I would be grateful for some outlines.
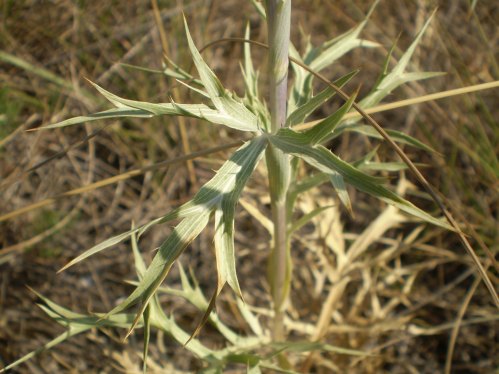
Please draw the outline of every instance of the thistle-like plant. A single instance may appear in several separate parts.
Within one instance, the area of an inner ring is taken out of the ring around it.
[[[327,146],[329,141],[347,132],[356,132],[369,137],[380,138],[380,134],[371,127],[360,123],[361,116],[353,117],[352,113],[375,106],[394,89],[407,82],[436,76],[441,73],[407,72],[408,63],[430,20],[424,26],[412,44],[392,70],[385,64],[380,76],[368,95],[357,102],[356,94],[346,97],[341,89],[355,76],[355,71],[328,83],[324,90],[314,94],[314,79],[325,79],[319,73],[354,48],[373,48],[378,44],[358,38],[369,17],[351,31],[315,47],[308,43],[304,53],[300,53],[290,42],[291,0],[268,0],[263,3],[253,2],[268,25],[269,103],[265,104],[258,86],[259,71],[252,64],[250,30],[246,30],[242,68],[245,90],[244,98],[228,91],[203,59],[193,40],[185,23],[187,41],[199,79],[169,60],[163,74],[174,78],[197,95],[209,100],[210,104],[188,104],[176,102],[152,103],[122,98],[93,83],[94,87],[115,107],[104,111],[74,118],[44,127],[51,129],[106,119],[127,117],[182,116],[197,119],[201,125],[221,125],[239,131],[243,143],[192,199],[164,216],[111,238],[87,250],[66,265],[63,270],[120,242],[131,239],[137,277],[134,291],[116,307],[105,314],[85,315],[72,312],[39,295],[43,303],[41,307],[48,315],[67,328],[66,332],[40,349],[50,348],[70,337],[95,327],[109,326],[128,329],[127,337],[136,327],[144,328],[144,371],[151,327],[163,330],[195,355],[205,361],[206,372],[221,372],[229,363],[246,365],[248,372],[257,373],[263,368],[282,370],[289,363],[274,358],[288,351],[328,350],[345,354],[363,355],[362,352],[344,349],[313,341],[287,342],[284,319],[292,274],[292,233],[328,208],[318,208],[297,219],[293,213],[298,196],[307,190],[329,181],[346,211],[352,212],[353,208],[346,186],[351,186],[385,202],[419,220],[450,229],[450,225],[420,209],[396,193],[385,178],[373,175],[367,172],[399,170],[407,166],[402,163],[372,163],[376,150],[367,150],[366,156],[355,162],[344,161]],[[269,280],[273,303],[273,322],[270,328],[263,325],[244,302],[237,275],[234,239],[236,205],[244,188],[252,174],[262,160],[266,162],[272,210],[272,240],[269,257]],[[180,265],[181,290],[161,286],[179,255],[211,221],[214,225],[215,262],[218,276],[215,292],[210,299],[205,296],[193,277],[189,277]],[[205,314],[197,330],[190,334],[178,326],[173,317],[165,314],[158,298],[159,292],[183,297]],[[252,333],[247,337],[237,333],[221,321],[213,311],[216,299],[226,284],[236,293],[238,307]],[[161,245],[147,267],[140,254],[138,238],[154,225],[163,224],[173,220],[179,222]],[[228,342],[227,347],[220,350],[209,349],[196,338],[196,334],[205,321],[212,323]],[[340,108],[312,126],[303,125],[311,114],[335,95],[345,99]],[[399,132],[388,131],[389,140],[432,151],[418,140]],[[294,77],[292,85],[288,90],[288,68],[290,58]],[[37,350],[5,368],[11,368],[33,356]],[[309,170],[305,178],[298,178],[300,167]],[[133,314],[127,313],[132,306],[139,306]]]

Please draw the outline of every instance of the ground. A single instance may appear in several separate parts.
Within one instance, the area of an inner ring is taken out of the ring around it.
[[[189,120],[182,122],[169,118],[106,121],[50,131],[26,132],[43,125],[110,107],[86,81],[85,77],[124,97],[159,102],[173,97],[172,82],[158,73],[135,70],[120,63],[160,69],[165,46],[171,59],[187,69],[191,68],[181,17],[184,11],[197,46],[225,37],[241,37],[249,20],[253,38],[265,42],[265,27],[249,1],[158,1],[168,46],[161,42],[151,2],[4,1],[0,10],[0,367],[37,348],[64,331],[35,305],[40,301],[27,286],[63,306],[82,313],[109,310],[133,289],[123,281],[135,279],[130,242],[124,242],[62,273],[55,273],[71,259],[96,243],[160,215],[188,200],[222,163],[230,150],[156,168],[102,187],[66,192],[139,168],[238,139],[232,131]],[[304,227],[293,243],[294,276],[289,317],[298,323],[290,327],[290,340],[307,338],[306,326],[324,326],[320,341],[376,354],[361,358],[322,352],[294,357],[297,372],[420,373],[490,373],[497,369],[497,310],[456,235],[434,227],[401,220],[385,206],[352,189],[355,217],[336,207]],[[379,113],[375,118],[385,127],[404,131],[436,149],[434,154],[407,147],[406,151],[440,193],[470,238],[492,281],[497,285],[498,226],[498,88]],[[410,65],[410,71],[444,71],[447,75],[403,86],[384,101],[389,102],[497,80],[498,5],[491,1],[380,1],[361,37],[380,43],[380,48],[354,50],[325,74],[332,79],[357,68],[361,71],[348,88],[351,92],[359,85],[363,95],[369,90],[380,71],[388,50],[397,41],[394,57],[398,59],[436,8],[437,12]],[[78,336],[40,354],[12,371],[20,373],[91,373],[140,372],[143,334],[140,330],[124,343],[122,330],[102,329]],[[266,310],[270,304],[265,271],[270,237],[259,214],[270,217],[264,167],[257,171],[238,208],[236,242],[240,283],[247,303]],[[297,1],[293,2],[292,42],[302,50],[309,35],[314,45],[341,34],[361,22],[371,1]],[[197,371],[203,364],[170,338],[153,332],[150,372]],[[211,295],[216,280],[211,229],[194,241],[179,259],[185,268],[191,268],[206,295]],[[241,45],[227,42],[207,50],[203,55],[227,87],[243,94],[240,69]],[[397,160],[388,145],[348,134],[329,146],[345,160],[354,160],[379,143],[379,158]],[[165,295],[163,305],[187,331],[192,331],[203,314],[183,300]],[[410,183],[406,197],[435,215],[440,214],[409,174],[392,172],[390,183],[402,187],[406,177]],[[332,190],[325,185],[300,200],[298,215],[317,206],[338,205]],[[224,291],[217,307],[222,319],[237,331],[248,331],[233,307],[234,296]],[[158,226],[139,242],[147,261],[172,227]],[[337,247],[343,245],[349,251],[359,251],[348,272],[339,272]],[[207,326],[200,339],[210,347],[221,347],[226,343],[213,327]],[[172,287],[179,286],[179,270],[176,266],[166,282]],[[179,86],[177,94],[184,103],[194,99]],[[334,101],[315,115],[320,119],[339,103]],[[255,64],[264,64],[263,51],[255,50]]]

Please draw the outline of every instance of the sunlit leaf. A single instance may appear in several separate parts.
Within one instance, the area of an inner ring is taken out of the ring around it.
[[[83,116],[79,116],[56,123],[45,126],[38,128],[40,130],[57,128],[69,126],[82,123],[105,119],[130,117],[133,118],[150,118],[154,116],[154,115],[147,111],[140,109],[131,108],[127,107],[122,107],[118,108],[115,108],[100,112]]]
[[[364,20],[355,28],[331,40],[330,40],[315,48],[309,48],[303,57],[298,59],[313,70],[318,72],[331,65],[340,58],[352,50],[359,47],[370,48],[379,46],[379,44],[358,38],[360,34],[366,25],[369,18],[379,1],[375,1]],[[296,75],[289,99],[289,108],[293,110],[307,102],[311,97],[312,84],[314,76],[307,72],[303,72],[300,67],[292,65]],[[298,52],[290,50],[290,56],[297,58]]]
[[[300,342],[282,342],[270,343],[269,345],[274,351],[272,355],[276,355],[283,352],[303,352],[320,351],[324,351],[347,355],[360,356],[369,356],[370,354],[362,351],[335,346],[328,344],[317,342],[313,342],[304,341]]]
[[[353,210],[350,198],[343,177],[340,173],[336,172],[332,172],[330,175],[330,180],[340,200],[347,210],[352,217],[353,215]]]
[[[293,111],[288,117],[286,121],[286,126],[292,126],[304,122],[307,117],[315,110],[336,94],[336,90],[335,90],[328,86],[328,87],[316,95],[311,98],[304,104],[298,108]],[[344,76],[333,82],[336,86],[341,88],[353,78],[357,74],[358,70],[356,70]]]
[[[350,96],[349,100],[341,107],[331,115],[327,117],[323,120],[307,131],[303,132],[303,136],[305,136],[310,144],[313,145],[320,143],[331,134],[347,112],[349,111],[352,105],[356,98],[356,94]]]
[[[298,230],[304,226],[314,218],[320,214],[327,209],[328,209],[332,206],[327,206],[323,207],[320,207],[308,213],[296,220],[288,230],[288,233],[291,234]]]
[[[195,209],[197,205],[202,208],[194,214],[187,215],[175,228],[166,241],[162,244],[139,284],[129,297],[107,315],[112,315],[120,312],[135,304],[140,303],[139,311],[134,322],[135,323],[166,276],[174,262],[190,242],[197,237],[207,224],[212,211],[219,202],[231,196],[238,196],[261,156],[266,145],[265,138],[259,137],[245,144],[234,153],[232,157],[228,160],[211,180],[203,186],[190,203],[184,204],[184,207]]]
[[[231,117],[230,127],[244,131],[259,131],[257,117],[240,102],[234,99],[225,89],[214,73],[203,60],[192,39],[188,28],[187,23],[184,18],[185,27],[189,48],[195,65],[199,73],[202,82],[215,107],[222,114]],[[225,124],[229,127],[229,122]]]
[[[406,212],[427,222],[452,230],[450,226],[443,221],[433,217],[393,192],[381,185],[382,181],[378,178],[370,176],[364,173],[342,160],[327,149],[319,145],[315,146],[311,146],[303,135],[295,132],[290,129],[281,129],[278,134],[269,137],[272,144],[284,152],[289,153],[301,158],[314,167],[325,173],[330,174],[334,171],[340,173],[343,177],[346,183],[350,184],[358,189],[371,195]]]
[[[380,79],[375,86],[370,94],[362,100],[360,101],[359,105],[364,108],[369,108],[375,106],[395,89],[401,85],[408,82],[425,79],[442,75],[446,73],[434,72],[419,72],[407,73],[406,69],[411,58],[416,48],[434,16],[435,13],[433,13],[418,34],[415,39],[394,68],[390,73],[386,73],[386,63]]]
[[[326,137],[325,141],[331,140],[346,132],[354,132],[358,133],[377,139],[383,140],[384,138],[372,127],[368,125],[352,124],[354,125],[348,124],[340,124],[330,136]],[[409,145],[426,151],[432,153],[437,153],[434,149],[422,142],[413,137],[402,132],[395,130],[387,129],[385,130],[392,139],[396,142]]]

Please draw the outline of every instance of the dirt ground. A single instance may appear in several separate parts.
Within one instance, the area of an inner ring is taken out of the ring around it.
[[[24,130],[109,107],[86,81],[85,77],[124,97],[152,101],[167,101],[171,94],[169,82],[157,74],[128,68],[121,63],[161,69],[163,48],[150,1],[0,1],[0,246],[0,368],[34,350],[64,331],[35,304],[39,301],[27,286],[59,304],[79,312],[108,311],[133,289],[123,281],[135,279],[130,243],[124,242],[60,274],[55,273],[72,258],[98,242],[161,215],[189,199],[222,163],[231,150],[148,171],[103,187],[66,194],[70,191],[131,170],[238,139],[232,131],[162,118],[100,122],[51,131],[29,132]],[[479,283],[472,262],[454,234],[416,223],[391,228],[363,256],[364,271],[350,274],[354,281],[343,293],[323,341],[376,354],[361,358],[321,353],[308,365],[306,355],[298,359],[297,371],[319,373],[445,373],[492,373],[499,369],[497,310],[483,284]],[[437,150],[435,155],[407,147],[408,154],[423,167],[424,174],[447,200],[497,286],[498,241],[499,169],[498,88],[380,113],[376,118],[386,127],[407,132]],[[361,37],[380,43],[380,48],[354,50],[325,74],[332,79],[359,67],[360,72],[349,88],[361,87],[361,96],[367,92],[380,72],[386,53],[398,38],[394,56],[398,59],[433,11],[438,11],[412,60],[410,70],[447,72],[445,76],[404,86],[393,93],[386,102],[498,80],[499,5],[494,1],[381,0]],[[137,373],[141,371],[142,334],[140,330],[123,344],[124,331],[104,329],[77,336],[31,359],[11,373]],[[241,37],[249,20],[253,38],[265,42],[264,24],[247,1],[158,1],[171,59],[190,69],[181,15],[184,11],[198,47],[222,37]],[[294,0],[292,40],[301,49],[310,33],[313,45],[332,38],[360,23],[369,8],[371,1],[342,1]],[[265,271],[270,235],[250,211],[240,205],[236,222],[239,279],[248,304],[267,309],[270,303]],[[328,281],[317,288],[327,269],[318,259],[317,252],[298,239],[293,245],[295,271],[290,317],[314,326],[327,297]],[[150,372],[197,372],[203,364],[168,337],[154,331],[150,351]],[[216,279],[211,228],[194,241],[179,259],[185,267],[191,268],[206,295],[211,295]],[[241,45],[226,42],[209,50],[203,55],[228,88],[243,93],[240,69]],[[341,211],[343,236],[349,245],[385,208],[365,195],[351,191],[356,214],[354,219]],[[202,314],[182,299],[164,296],[164,306],[188,332],[193,330]],[[269,218],[270,214],[263,167],[251,182],[243,199]],[[333,143],[335,152],[348,161],[360,158],[373,143],[349,134]],[[234,295],[223,293],[217,312],[236,330],[247,331],[230,307]],[[172,227],[154,228],[141,242],[147,261]],[[383,253],[385,242],[408,244],[382,265],[368,262]],[[226,343],[213,327],[207,326],[200,339],[210,347],[221,347]],[[411,191],[408,198],[434,214],[439,213],[420,189]],[[335,195],[326,187],[314,194],[317,206],[327,205]],[[371,277],[370,288],[356,305],[364,276]],[[168,279],[168,285],[175,288],[180,283],[177,266]],[[380,147],[380,156],[396,160],[393,153],[386,145]],[[303,228],[303,238],[320,229],[318,223]],[[388,283],[393,269],[400,269],[401,278],[392,284]],[[263,52],[255,49],[255,64],[264,60]],[[318,119],[332,108],[327,106],[316,114]],[[289,339],[303,338],[296,330]],[[331,265],[337,260],[330,254]]]

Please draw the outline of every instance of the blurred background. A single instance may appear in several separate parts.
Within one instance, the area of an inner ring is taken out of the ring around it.
[[[61,274],[55,272],[80,252],[105,239],[158,216],[188,200],[222,163],[230,150],[152,170],[100,187],[78,189],[132,170],[238,139],[230,130],[184,119],[166,118],[110,120],[50,131],[26,132],[40,126],[111,107],[87,82],[86,78],[125,98],[155,102],[193,102],[187,90],[161,74],[164,54],[188,71],[192,67],[181,19],[184,12],[198,48],[219,38],[243,36],[246,23],[250,22],[253,39],[265,42],[265,26],[249,1],[187,0],[158,0],[156,12],[151,1],[1,0],[0,5],[0,367],[33,350],[65,330],[35,306],[36,298],[26,286],[73,310],[85,312],[110,310],[131,288],[122,281],[135,278],[129,243],[122,243]],[[347,288],[336,310],[343,317],[333,318],[334,327],[323,339],[350,348],[375,351],[376,356],[359,359],[328,354],[320,355],[316,365],[303,367],[310,372],[393,373],[443,373],[451,346],[454,373],[490,373],[497,369],[497,313],[483,284],[477,284],[472,263],[455,235],[433,227],[418,225],[388,230],[382,237],[408,244],[409,248],[390,259],[389,264],[403,267],[402,277],[387,287],[377,287],[388,278],[387,269],[374,262],[368,271],[376,298],[366,297],[355,314],[349,309],[359,290]],[[357,68],[361,71],[346,91],[361,87],[361,98],[374,85],[390,47],[397,41],[393,57],[398,59],[435,8],[439,9],[409,65],[409,71],[444,71],[447,75],[404,86],[393,93],[385,103],[499,79],[497,56],[499,6],[496,1],[381,0],[361,36],[381,44],[380,48],[354,50],[324,74],[331,80]],[[451,209],[467,231],[477,233],[472,245],[484,260],[498,255],[498,93],[495,89],[394,110],[375,116],[384,127],[404,131],[436,149],[435,155],[406,147],[412,159],[422,164],[424,174],[449,201]],[[139,373],[142,336],[139,330],[126,344],[121,342],[124,331],[96,331],[77,337],[37,356],[12,372],[27,373]],[[302,52],[309,36],[314,45],[344,33],[362,21],[372,2],[362,0],[293,0],[292,41]],[[264,271],[270,236],[247,207],[238,210],[236,243],[240,283],[250,305],[269,307]],[[297,271],[293,286],[293,318],[315,324],[328,287],[312,292],[323,269],[301,242],[293,248],[296,268],[311,269]],[[169,338],[155,333],[151,350],[151,372],[197,371],[202,364]],[[242,45],[225,42],[207,50],[203,56],[227,87],[243,95],[240,67]],[[215,285],[212,238],[208,229],[181,255],[180,262],[193,269],[207,296]],[[342,229],[347,242],[365,229],[384,207],[360,193],[352,192],[355,220],[341,211]],[[343,159],[356,160],[376,143],[359,136],[346,135],[331,145]],[[255,176],[244,196],[245,204],[268,216],[269,210],[263,167]],[[201,314],[184,301],[166,297],[164,305],[189,332],[194,328]],[[140,242],[147,259],[171,228],[157,227]],[[218,311],[227,322],[241,331],[245,330],[231,308],[232,296],[224,293]],[[212,347],[223,347],[223,339],[209,326],[201,333],[201,340]],[[425,195],[414,188],[408,198],[437,215],[438,211]],[[327,204],[334,192],[326,187],[316,197],[316,204]],[[381,144],[379,158],[397,160],[388,146]],[[340,103],[334,100],[315,115],[320,119]],[[254,47],[254,61],[257,66],[265,60],[263,52]],[[167,281],[173,286],[179,282],[176,268]],[[382,251],[379,243],[372,242],[369,251]],[[497,268],[488,274],[497,283]],[[463,318],[456,332],[455,321]]]

